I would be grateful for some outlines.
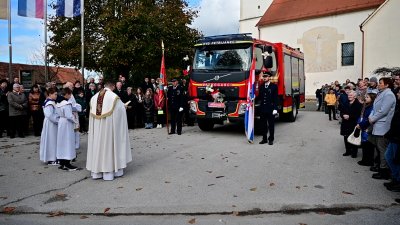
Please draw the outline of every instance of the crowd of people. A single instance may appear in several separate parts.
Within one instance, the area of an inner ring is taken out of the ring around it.
[[[60,94],[59,90],[54,82],[50,82],[42,86],[34,84],[29,92],[24,91],[24,86],[19,82],[19,78],[15,78],[12,83],[5,79],[0,81],[0,138],[5,134],[11,138],[19,137],[22,138],[32,133],[36,136],[40,136],[42,129],[44,118],[44,114],[43,107],[48,96],[47,92],[51,87]],[[127,119],[129,129],[140,128],[152,129],[153,128],[161,128],[165,126],[167,113],[166,92],[160,78],[154,79],[145,78],[142,84],[138,85],[135,89],[127,84],[125,76],[120,75],[118,80],[115,84],[115,89],[114,91],[126,106]],[[71,85],[72,94],[77,103],[83,108],[78,113],[79,125],[79,132],[84,133],[88,131],[87,125],[89,116],[90,100],[98,91],[104,88],[103,79],[100,77],[96,83],[94,78],[89,78],[86,84],[82,84],[78,81]],[[181,91],[179,93],[182,100],[179,99],[179,108],[183,108],[177,121],[182,120],[189,126],[193,125],[193,121],[189,116],[188,95],[188,88],[185,78],[181,82],[176,84]],[[58,95],[55,101],[60,102],[62,98]],[[176,100],[170,103],[171,106],[176,105]]]
[[[389,191],[400,192],[400,151],[399,147],[400,141],[400,74],[395,74],[391,77],[383,77],[378,80],[376,77],[360,79],[355,83],[348,80],[342,85],[337,80],[331,84],[325,84],[315,92],[318,103],[317,111],[323,110],[328,116],[329,120],[339,120],[340,126],[340,133],[344,138],[344,151],[343,156],[350,156],[357,159],[359,147],[362,151],[362,157],[358,164],[362,166],[369,166],[371,171],[376,172],[372,176],[373,179],[392,180],[389,182],[385,182],[384,185]],[[356,144],[348,139],[354,136],[360,137],[361,141],[360,145]]]

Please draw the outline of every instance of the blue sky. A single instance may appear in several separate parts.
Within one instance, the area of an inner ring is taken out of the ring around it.
[[[34,64],[43,64],[43,60],[41,58],[44,54],[44,29],[43,20],[39,19],[22,17],[17,15],[18,0],[11,0],[12,32],[13,63]],[[196,18],[192,26],[193,27],[199,29],[205,35],[214,35],[230,33],[237,33],[239,28],[239,8],[240,0],[188,0],[189,6],[199,10],[198,18]],[[9,62],[8,41],[8,21],[4,20],[0,20],[0,62]],[[48,11],[49,14],[54,14],[53,10],[49,8]],[[48,4],[54,0],[47,0]]]

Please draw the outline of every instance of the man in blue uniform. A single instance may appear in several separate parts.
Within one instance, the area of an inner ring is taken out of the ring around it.
[[[173,86],[168,87],[167,97],[168,99],[168,106],[170,114],[171,122],[171,130],[169,134],[175,134],[175,130],[179,136],[180,135],[181,135],[182,130],[182,126],[183,104],[183,100],[184,93],[182,88],[178,83],[177,79],[172,79],[173,85]]]
[[[258,98],[259,97],[261,101],[260,106],[260,117],[262,126],[263,140],[258,144],[263,144],[268,143],[269,145],[273,145],[274,137],[274,129],[275,115],[277,114],[278,96],[278,88],[276,84],[270,82],[270,77],[273,75],[269,72],[265,72],[262,77],[263,83],[260,85]],[[269,130],[269,137],[267,136]]]

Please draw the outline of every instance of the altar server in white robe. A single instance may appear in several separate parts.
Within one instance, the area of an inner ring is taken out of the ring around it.
[[[59,117],[56,111],[56,105],[55,101],[57,98],[57,91],[53,88],[48,88],[47,93],[48,97],[45,102],[43,108],[45,118],[44,119],[40,143],[40,160],[50,165],[58,165],[56,159],[57,139],[58,125]]]
[[[82,110],[82,109],[81,105],[77,103],[73,95],[68,100],[68,102],[72,104],[72,108],[74,119],[74,123],[75,129],[74,127],[75,134],[74,132],[75,138],[75,149],[79,149],[80,147],[80,139],[79,128],[80,126],[79,121],[79,117],[78,112],[81,112]],[[74,86],[72,82],[67,82],[64,86],[64,88],[68,87],[72,92],[74,87]]]
[[[132,159],[125,106],[119,98],[113,91],[116,86],[112,83],[106,83],[105,88],[93,96],[90,102],[90,113],[88,139],[87,160],[86,168],[90,171],[93,179],[97,179],[112,180],[116,177],[122,176],[124,172],[123,170]]]
[[[76,157],[75,140],[74,123],[74,117],[72,111],[72,104],[68,100],[72,95],[72,91],[68,88],[62,89],[60,95],[65,99],[57,104],[57,114],[60,116],[58,124],[57,143],[57,158],[60,162],[60,166],[59,168],[64,170],[71,171],[77,170],[77,167],[71,165],[70,161]]]

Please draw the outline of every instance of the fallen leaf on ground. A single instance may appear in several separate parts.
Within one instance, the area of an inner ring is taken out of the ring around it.
[[[196,223],[196,219],[194,218],[188,221],[189,224],[193,224]]]
[[[64,212],[60,211],[56,211],[54,212],[50,212],[48,216],[46,217],[50,217],[63,216],[64,214]]]
[[[269,186],[275,186],[275,184],[274,183],[270,183]]]
[[[104,210],[104,214],[108,213],[110,209],[111,208],[105,208]]]
[[[257,190],[257,188],[251,188],[250,191],[254,191],[253,192]]]
[[[139,191],[143,189],[144,188],[137,188],[136,191]]]
[[[343,194],[351,195],[355,195],[354,194],[350,192],[342,191]]]
[[[90,217],[87,216],[83,216],[85,215],[81,216],[80,215],[80,219],[86,219]]]
[[[5,207],[3,210],[4,213],[10,214],[14,212],[15,208],[16,207]]]
[[[66,197],[67,195],[63,193],[56,193],[56,196],[59,197]]]

